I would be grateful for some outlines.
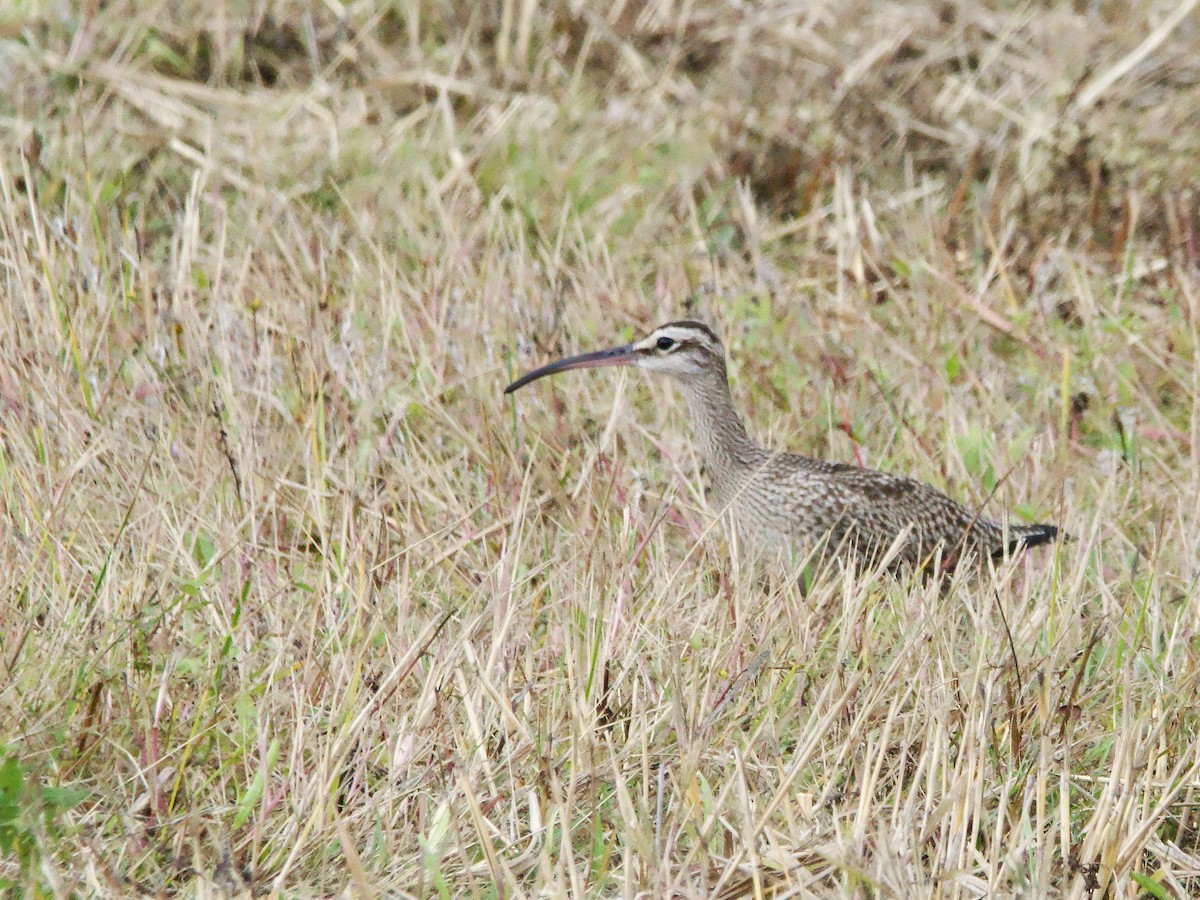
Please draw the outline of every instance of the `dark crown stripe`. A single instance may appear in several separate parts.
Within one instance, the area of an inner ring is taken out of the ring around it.
[[[703,323],[693,320],[678,320],[664,324],[661,328],[675,327],[691,329],[701,332],[709,339],[717,345],[721,345],[720,339],[713,329]]]

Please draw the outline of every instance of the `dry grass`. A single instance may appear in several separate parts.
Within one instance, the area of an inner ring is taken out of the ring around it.
[[[572,2],[245,4],[116,3],[26,4],[0,21],[0,839],[0,882],[29,895],[157,892],[507,896],[1189,897],[1200,893],[1200,605],[1200,280],[1199,276],[1200,18],[1196,3],[762,3],[626,3],[616,12]],[[914,474],[968,500],[1064,523],[1076,542],[952,588],[830,576],[807,593],[733,572],[703,502],[701,473],[669,384],[608,373],[578,373],[502,399],[509,375],[560,351],[599,346],[686,311],[718,323],[731,347],[735,392],[756,435],[785,447]]]

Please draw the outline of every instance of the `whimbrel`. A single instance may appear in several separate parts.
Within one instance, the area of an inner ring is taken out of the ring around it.
[[[941,551],[943,564],[953,564],[965,556],[997,558],[1054,540],[1059,530],[1053,525],[1004,524],[973,512],[930,486],[915,480],[847,464],[834,463],[764,448],[750,438],[732,402],[723,347],[714,331],[702,323],[687,320],[667,323],[631,344],[557,360],[522,376],[505,389],[506,395],[544,376],[579,368],[628,365],[671,375],[685,397],[711,485],[711,502],[716,509],[729,515],[741,541],[758,548],[814,547],[820,542],[833,553],[868,561],[898,544],[893,563],[927,565]]]

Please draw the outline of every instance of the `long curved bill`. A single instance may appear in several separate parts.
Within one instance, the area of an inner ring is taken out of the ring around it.
[[[503,393],[510,394],[533,381],[552,374],[575,369],[628,365],[633,362],[633,344],[622,346],[561,359],[527,373],[509,385]]]

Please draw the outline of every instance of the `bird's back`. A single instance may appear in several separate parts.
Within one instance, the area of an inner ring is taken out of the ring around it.
[[[867,558],[886,552],[901,534],[906,534],[895,561],[912,564],[926,563],[940,547],[944,559],[955,559],[967,551],[982,559],[1052,540],[1058,530],[1051,525],[1009,526],[981,516],[920,481],[845,464],[831,463],[794,454],[763,451],[713,478],[716,508],[727,509],[739,533],[756,546],[814,545],[823,540],[828,548],[855,552]]]

